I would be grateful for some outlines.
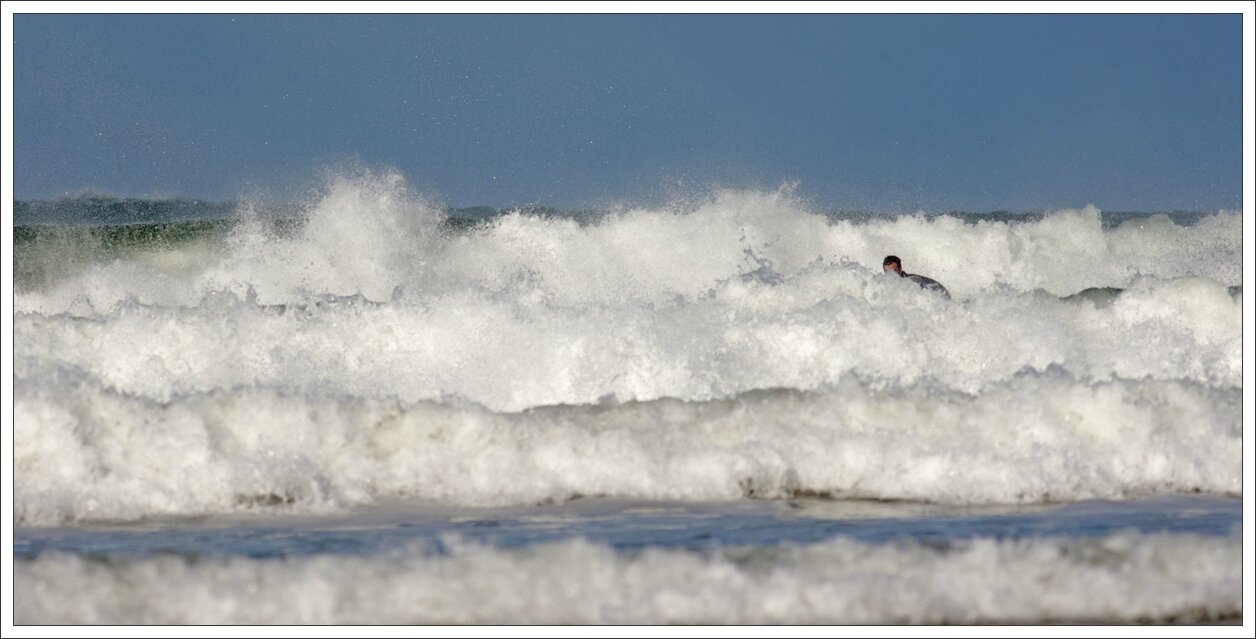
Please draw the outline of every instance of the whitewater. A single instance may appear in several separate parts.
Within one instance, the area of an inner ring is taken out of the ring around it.
[[[1232,620],[1241,614],[1243,213],[1113,215],[1090,206],[1032,214],[847,214],[818,210],[793,188],[765,191],[718,189],[659,206],[618,205],[581,213],[521,208],[461,219],[390,170],[332,175],[317,194],[297,204],[184,207],[164,218],[124,204],[119,219],[55,221],[75,203],[44,203],[18,219],[13,308],[15,585],[15,616],[24,623],[994,623]],[[887,254],[948,287],[950,300],[880,271]],[[753,525],[713,527],[681,544],[666,535],[745,510]],[[879,521],[883,532],[860,537],[837,522]],[[277,533],[296,540],[282,549],[249,546]],[[599,537],[608,520],[640,534]],[[1070,509],[1087,509],[1088,523],[1061,525]],[[475,596],[447,602],[450,585]],[[673,513],[666,526],[651,518],[655,508]],[[543,513],[546,525],[511,527]],[[872,504],[857,516],[838,504]],[[498,533],[450,523],[475,520]],[[353,551],[328,541],[346,533]],[[207,555],[205,538],[226,549]]]

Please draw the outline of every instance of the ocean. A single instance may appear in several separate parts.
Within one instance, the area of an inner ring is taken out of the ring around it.
[[[83,198],[15,203],[13,330],[13,618],[16,624],[935,624],[1242,623],[1242,212],[1104,212],[1093,207],[1025,213],[834,212],[818,209],[792,190],[713,190],[660,205],[619,204],[582,212],[542,207],[451,209],[413,190],[394,172],[365,170],[333,177],[305,200],[285,203]],[[881,271],[887,254],[947,287],[948,298]]]

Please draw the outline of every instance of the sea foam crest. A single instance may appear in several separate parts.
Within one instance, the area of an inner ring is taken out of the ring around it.
[[[1133,219],[1106,230],[1095,207],[1057,211],[1033,222],[967,221],[958,217],[914,215],[833,220],[787,189],[771,191],[718,190],[675,206],[624,208],[578,219],[518,212],[493,218],[464,233],[442,228],[443,210],[423,195],[414,193],[396,171],[362,171],[331,176],[321,196],[299,208],[303,215],[285,233],[276,233],[256,205],[242,204],[234,230],[212,250],[180,244],[109,258],[46,288],[18,295],[16,309],[52,313],[64,311],[79,299],[102,313],[130,297],[159,305],[191,305],[208,293],[225,288],[253,289],[265,303],[288,303],[313,295],[364,295],[375,301],[388,299],[398,286],[413,294],[441,295],[456,291],[506,291],[523,279],[536,285],[550,301],[571,305],[610,304],[634,300],[653,304],[700,297],[721,282],[755,273],[786,282],[815,265],[855,264],[878,274],[883,255],[899,254],[908,270],[938,278],[961,300],[1000,290],[1044,290],[1059,297],[1096,287],[1127,287],[1140,278],[1206,277],[1227,286],[1241,285],[1242,213],[1221,212],[1181,227],[1165,216]]]
[[[1044,293],[999,292],[956,303],[920,290],[909,282],[872,273],[854,265],[813,265],[781,283],[750,277],[725,280],[700,297],[652,304],[642,301],[573,304],[554,300],[540,283],[520,280],[499,291],[472,287],[429,296],[406,288],[380,303],[361,295],[305,297],[302,301],[268,305],[254,289],[213,291],[190,307],[167,307],[129,300],[105,314],[15,314],[15,375],[32,379],[69,366],[113,389],[163,401],[177,395],[254,386],[412,402],[457,396],[500,410],[520,410],[539,405],[675,398],[706,401],[759,388],[820,389],[851,373],[897,385],[925,382],[972,394],[1023,372],[1061,368],[1082,380],[1139,379],[1191,380],[1219,387],[1241,386],[1242,303],[1217,282],[1202,278],[1140,279],[1114,301],[1063,300]]]
[[[314,513],[395,498],[415,498],[465,506],[531,504],[594,495],[639,499],[717,500],[806,494],[948,503],[1027,503],[1189,492],[1235,495],[1241,492],[1241,390],[1216,390],[1191,382],[1124,381],[1085,384],[1058,373],[1024,375],[974,397],[924,386],[894,391],[849,378],[824,392],[760,391],[716,402],[665,400],[602,406],[553,406],[509,414],[458,402],[412,404],[293,394],[259,388],[181,396],[164,403],[118,393],[67,374],[57,382],[22,383],[15,389],[14,520],[26,525],[236,512],[275,508]]]

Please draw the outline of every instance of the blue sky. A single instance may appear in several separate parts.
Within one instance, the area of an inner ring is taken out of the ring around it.
[[[1242,15],[243,15],[18,15],[14,16],[14,190],[20,199],[98,192],[122,196],[232,199],[252,192],[281,193],[315,183],[326,168],[395,167],[414,185],[452,206],[533,204],[578,207],[660,202],[675,194],[723,187],[772,189],[789,180],[819,208],[895,211],[1028,210],[1096,205],[1105,210],[1215,210],[1242,206]]]

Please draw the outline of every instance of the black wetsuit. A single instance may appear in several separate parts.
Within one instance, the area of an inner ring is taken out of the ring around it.
[[[949,293],[945,287],[935,280],[921,275],[914,274],[910,274],[903,272],[902,276],[911,280],[918,284],[921,288],[928,290],[941,292],[946,298],[950,298]]]

